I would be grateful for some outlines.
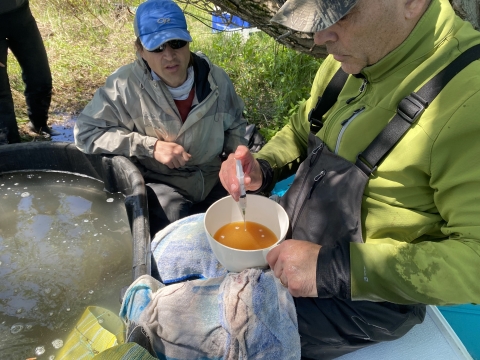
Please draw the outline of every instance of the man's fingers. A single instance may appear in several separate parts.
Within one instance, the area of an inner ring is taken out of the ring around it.
[[[282,271],[281,272],[280,266],[276,266],[277,264],[278,258],[281,251],[280,245],[278,245],[271,249],[267,254],[266,259],[270,267],[274,272],[275,276],[278,277],[280,276]]]
[[[222,166],[222,169],[219,174],[220,182],[221,182],[223,187],[228,191],[228,186],[225,180],[224,175],[225,171]]]
[[[239,145],[236,150],[234,154],[235,158],[240,160],[244,158],[249,152],[249,148],[243,145]]]
[[[175,156],[172,160],[176,169],[177,168],[184,166],[186,162],[183,156]]]
[[[239,188],[238,181],[236,177],[236,165],[234,155],[230,154],[227,159],[222,163],[221,168],[219,175],[221,183],[224,187],[235,200],[238,201],[240,195],[239,192]]]
[[[184,151],[182,154],[182,158],[186,161],[190,160],[191,156],[190,154]]]

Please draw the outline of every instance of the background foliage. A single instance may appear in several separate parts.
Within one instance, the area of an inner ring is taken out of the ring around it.
[[[78,114],[91,99],[96,89],[104,84],[106,77],[119,67],[134,60],[134,46],[133,19],[136,8],[141,1],[83,0],[31,0],[30,5],[45,43],[53,76],[54,90],[50,114],[51,121],[63,121]],[[280,45],[263,32],[254,32],[246,36],[238,32],[212,32],[212,15],[192,5],[180,4],[186,15],[189,28],[194,40],[191,46],[191,51],[202,51],[216,64],[224,68],[231,78],[238,93],[246,103],[245,115],[248,121],[257,125],[268,139],[288,121],[288,116],[308,94],[313,78],[321,60],[299,53]],[[21,71],[14,57],[10,54],[8,58],[8,71],[16,108],[17,120],[21,125],[27,122],[26,110],[23,95],[24,85],[21,78]],[[31,140],[23,125],[24,140]]]

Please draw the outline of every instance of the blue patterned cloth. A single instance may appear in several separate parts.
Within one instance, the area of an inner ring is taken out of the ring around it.
[[[158,232],[152,241],[151,247],[153,255],[156,261],[161,280],[164,284],[168,284],[186,280],[199,278],[204,279],[218,277],[226,275],[227,271],[216,259],[209,245],[203,223],[204,213],[190,216],[175,222]]]
[[[126,291],[120,314],[130,328],[134,326],[141,326],[149,339],[155,352],[160,359],[177,360],[233,360],[244,359],[281,360],[300,359],[300,342],[296,314],[293,299],[270,270],[248,269],[240,273],[229,273],[218,263],[210,249],[203,227],[203,214],[192,216],[178,221],[157,234],[152,244],[153,253],[163,281],[171,284],[166,286],[148,275],[140,277]]]

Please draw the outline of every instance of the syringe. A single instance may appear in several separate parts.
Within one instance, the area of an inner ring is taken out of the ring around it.
[[[238,203],[243,217],[244,223],[244,229],[246,232],[246,221],[245,217],[246,209],[246,193],[244,183],[244,173],[242,167],[241,161],[240,160],[236,160],[236,173],[240,188],[240,196],[239,201]]]

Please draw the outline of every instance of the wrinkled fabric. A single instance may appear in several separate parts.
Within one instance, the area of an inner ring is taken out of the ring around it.
[[[296,313],[292,298],[287,289],[281,285],[270,270],[266,271],[258,269],[248,269],[240,273],[229,273],[220,286],[221,323],[229,335],[225,359],[300,359],[300,343],[298,334]]]
[[[157,261],[157,267],[161,281],[165,284],[169,284],[177,282],[199,278],[205,279],[225,276],[227,271],[216,259],[209,245],[207,237],[204,228],[203,221],[205,214],[201,213],[184,218],[171,224],[156,234],[151,244],[151,249],[154,257]]]
[[[202,278],[165,285],[150,276],[145,275],[136,280],[126,291],[120,313],[127,325],[142,326],[146,333],[156,353],[160,358],[193,360],[198,359],[300,359],[300,339],[298,333],[297,320],[293,299],[286,288],[282,286],[270,270],[248,269],[240,273],[229,273],[217,262],[209,247],[203,228],[203,213],[177,221],[158,233],[151,245],[160,275],[167,280],[196,278],[200,273]],[[190,249],[182,255],[184,241]],[[204,260],[195,262],[196,257]],[[210,277],[218,274],[222,276]]]

